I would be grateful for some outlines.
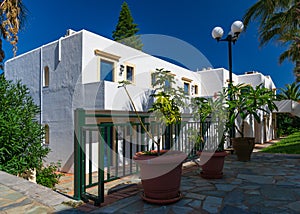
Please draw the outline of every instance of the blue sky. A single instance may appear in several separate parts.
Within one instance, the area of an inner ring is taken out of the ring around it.
[[[210,62],[214,68],[223,67],[228,69],[228,51],[226,42],[218,43],[211,37],[211,31],[215,26],[219,26],[223,27],[225,36],[229,31],[232,22],[236,20],[241,20],[247,8],[254,4],[255,0],[240,1],[228,0],[225,1],[221,0],[200,1],[194,0],[176,1],[172,0],[146,0],[142,1],[132,0],[126,0],[129,6],[133,17],[140,30],[138,34],[158,34],[170,36],[185,41],[199,50]],[[83,1],[75,0],[23,0],[24,3],[29,11],[25,25],[19,34],[18,55],[31,50],[55,40],[65,35],[67,29],[79,30],[84,29],[99,34],[108,38],[112,38],[112,32],[115,28],[123,0],[87,0]],[[246,32],[242,33],[238,41],[233,47],[233,72],[237,74],[242,74],[248,71],[256,70],[271,76],[277,88],[284,87],[285,84],[294,82],[293,69],[293,64],[289,62],[285,62],[279,66],[278,59],[279,55],[285,50],[276,43],[271,43],[266,46],[260,48],[257,36],[257,23],[252,23],[249,27]],[[6,54],[6,60],[12,57],[12,53],[11,46],[5,43],[4,47]]]

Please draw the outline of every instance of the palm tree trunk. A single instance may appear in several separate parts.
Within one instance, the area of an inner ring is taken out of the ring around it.
[[[294,71],[296,78],[296,82],[300,82],[300,60],[297,60],[296,63],[296,67],[295,65]]]

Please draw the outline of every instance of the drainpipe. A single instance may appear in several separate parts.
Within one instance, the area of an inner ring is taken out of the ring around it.
[[[61,62],[61,42],[63,38],[61,38],[63,37],[59,38],[58,43],[58,61]]]
[[[44,123],[43,122],[43,50],[44,44],[42,47],[41,45],[40,52],[40,124]]]

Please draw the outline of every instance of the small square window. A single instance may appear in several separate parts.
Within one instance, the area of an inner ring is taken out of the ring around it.
[[[133,80],[134,76],[134,67],[130,66],[127,65],[126,68],[126,80],[133,82],[134,78]]]

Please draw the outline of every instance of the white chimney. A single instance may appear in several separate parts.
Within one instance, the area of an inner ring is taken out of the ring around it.
[[[68,29],[65,36],[69,36],[75,33],[77,32],[71,29]]]

